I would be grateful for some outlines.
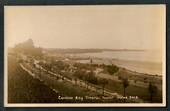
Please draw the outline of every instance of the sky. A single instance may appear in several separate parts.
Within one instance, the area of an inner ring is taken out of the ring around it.
[[[89,5],[78,6],[72,5],[74,6],[5,6],[5,20],[4,24],[5,30],[5,40],[8,46],[11,47],[15,46],[15,44],[25,41],[30,38],[33,40],[35,45],[45,48],[98,48],[121,49],[139,49],[158,50],[162,50],[165,43],[165,5],[95,5],[87,6]]]

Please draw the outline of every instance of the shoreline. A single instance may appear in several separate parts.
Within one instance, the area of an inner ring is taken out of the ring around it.
[[[157,76],[162,76],[162,63],[151,62],[141,61],[124,60],[116,59],[106,59],[94,58],[93,61],[94,64],[104,64],[108,65],[112,64],[116,65],[121,68],[124,69],[126,69],[130,71],[139,73],[140,74],[152,75]],[[88,59],[82,59],[80,60],[76,60],[76,62],[85,63],[87,63],[91,61]]]
[[[140,73],[149,75],[161,76],[163,75],[162,64],[163,63],[150,62],[142,61],[138,61],[124,60],[112,59],[112,63],[120,67],[125,68],[131,71]]]

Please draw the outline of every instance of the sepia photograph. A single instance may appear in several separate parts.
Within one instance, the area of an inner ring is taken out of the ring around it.
[[[84,107],[107,107],[131,106],[138,107],[155,107],[166,106],[166,20],[166,9],[165,5],[55,5],[53,6],[5,6],[4,9],[4,64],[4,105],[7,107]]]

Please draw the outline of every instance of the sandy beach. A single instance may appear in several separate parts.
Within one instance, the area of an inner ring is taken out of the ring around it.
[[[114,64],[121,67],[134,71],[142,73],[144,73],[156,75],[162,75],[162,64],[160,63],[147,62],[137,61],[121,60],[119,60],[113,59],[112,62]]]

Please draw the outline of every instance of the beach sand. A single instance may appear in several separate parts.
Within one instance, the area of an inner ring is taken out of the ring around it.
[[[141,61],[137,61],[121,60],[113,59],[112,62],[114,64],[120,67],[121,67],[134,71],[142,73],[152,74],[155,75],[162,75],[163,72],[161,71],[163,70],[162,67],[162,63],[150,62]]]

